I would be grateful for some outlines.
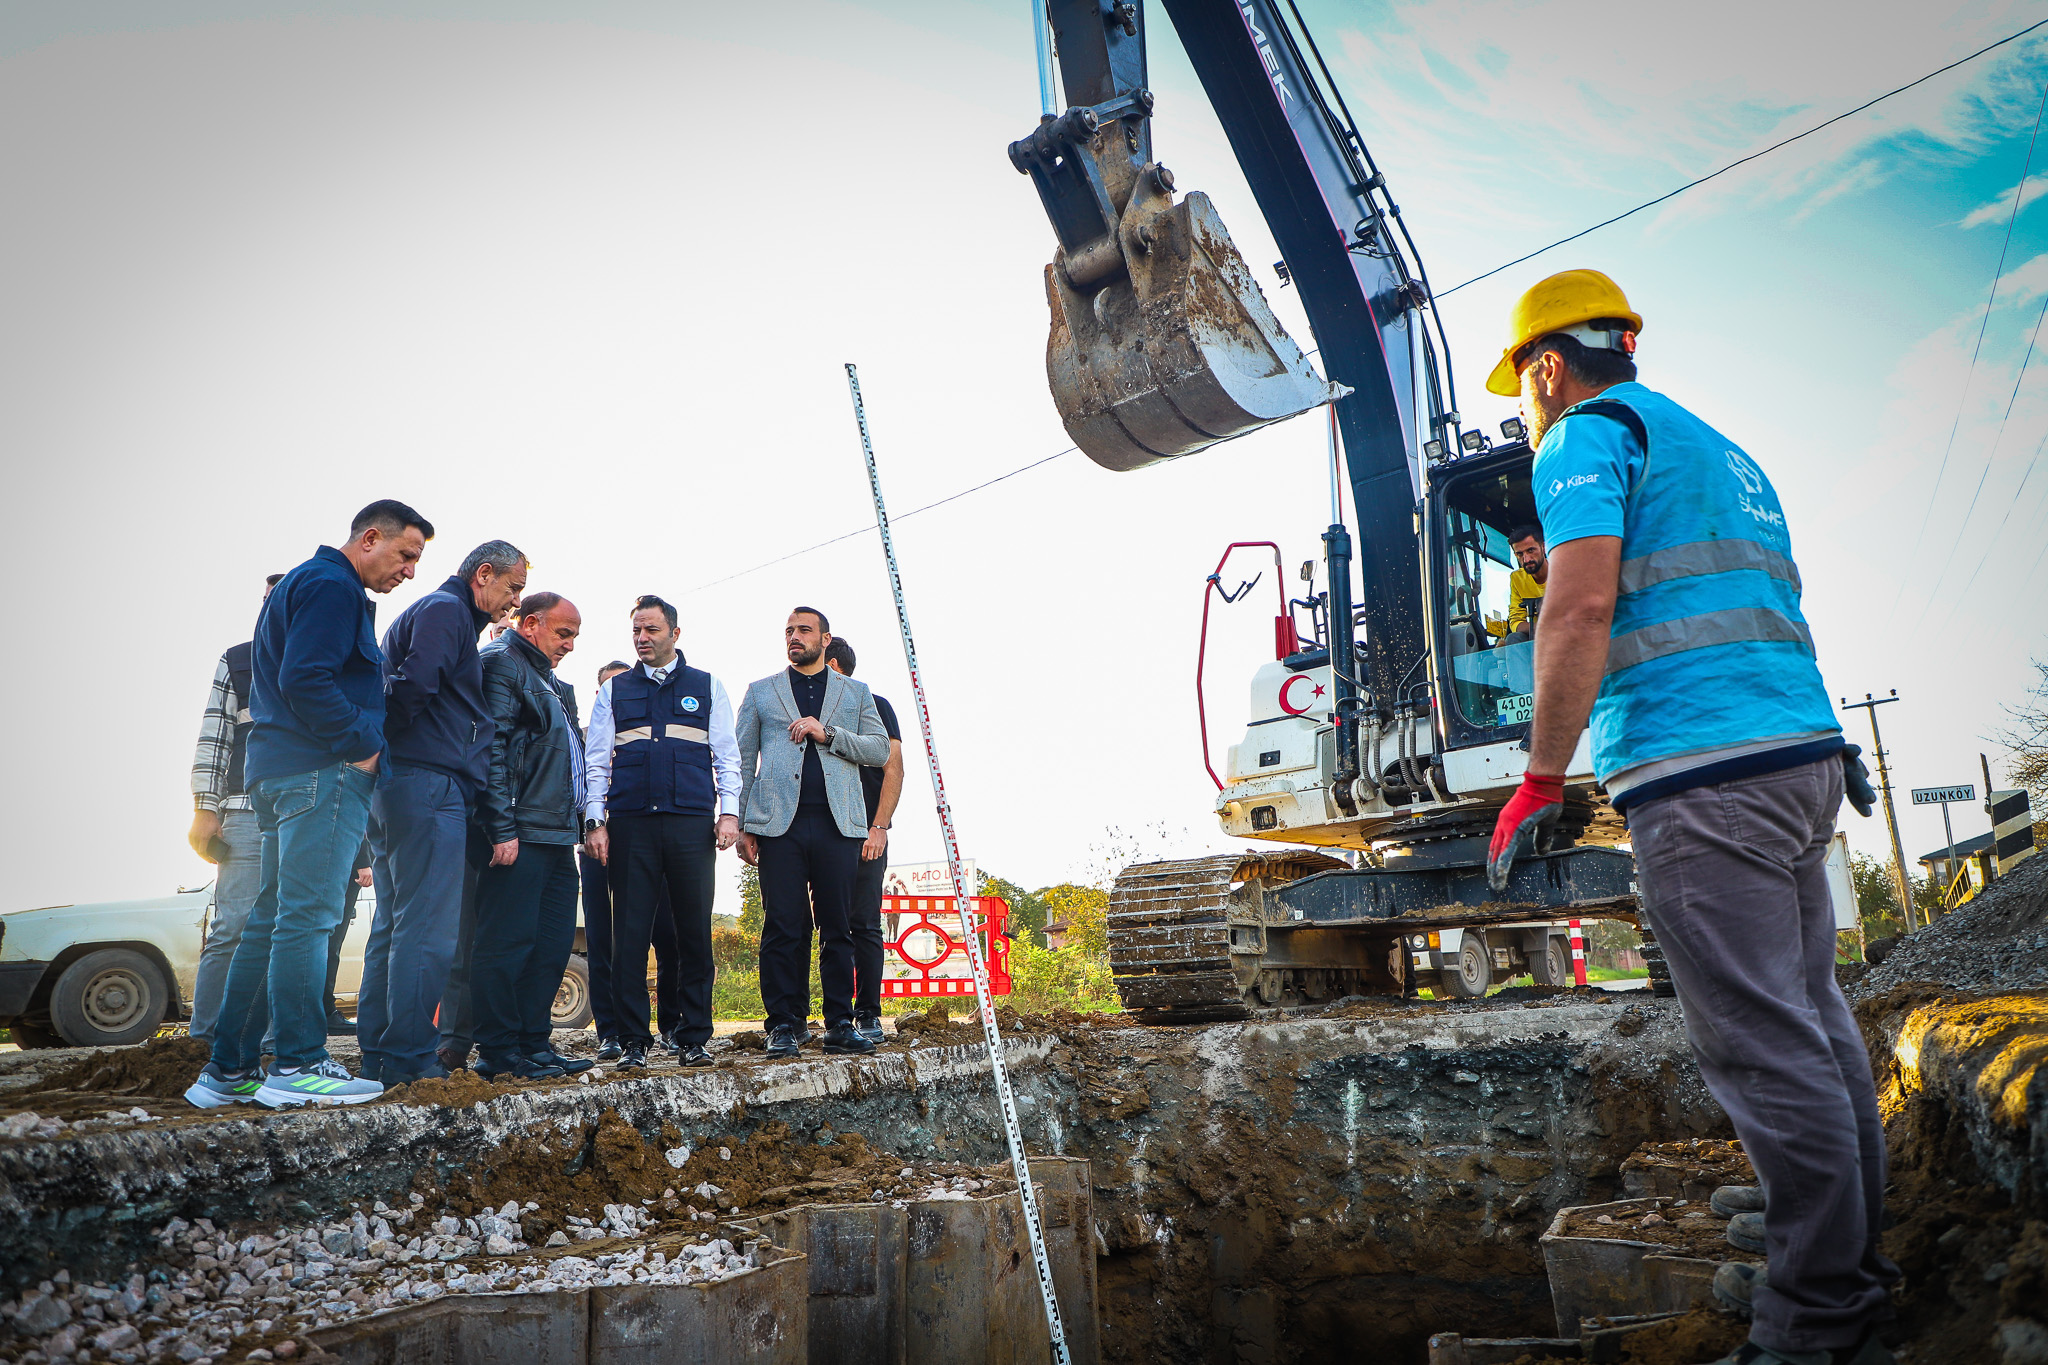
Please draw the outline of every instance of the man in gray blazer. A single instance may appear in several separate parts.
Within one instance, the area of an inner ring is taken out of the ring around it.
[[[867,686],[827,668],[824,652],[832,639],[825,614],[810,606],[793,609],[784,628],[788,669],[749,685],[737,721],[742,786],[740,855],[759,870],[764,915],[759,969],[772,1057],[792,1057],[808,1038],[809,939],[815,923],[827,1030],[822,1047],[827,1053],[870,1053],[875,1045],[856,1032],[853,1005],[855,974],[850,912],[868,816],[859,767],[886,765],[890,751],[887,734]]]

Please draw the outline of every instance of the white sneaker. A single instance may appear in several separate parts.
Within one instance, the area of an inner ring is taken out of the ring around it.
[[[354,1077],[340,1062],[329,1059],[314,1067],[294,1070],[274,1069],[268,1071],[254,1097],[260,1103],[273,1109],[308,1105],[342,1105],[366,1102],[382,1096],[384,1088],[380,1083]]]

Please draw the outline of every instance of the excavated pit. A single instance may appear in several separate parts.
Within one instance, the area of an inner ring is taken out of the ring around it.
[[[1688,1059],[1679,1006],[1643,993],[1523,991],[1474,1005],[1367,1001],[1231,1024],[1151,1028],[1075,1016],[1008,1020],[1007,1060],[1030,1149],[1090,1161],[1101,1359],[1112,1361],[1426,1360],[1432,1334],[1537,1338],[1557,1333],[1540,1238],[1559,1210],[1649,1193],[1692,1198],[1738,1167],[1725,1123]],[[0,1267],[11,1321],[45,1282],[60,1299],[85,1281],[164,1276],[212,1304],[192,1273],[191,1233],[160,1237],[173,1219],[209,1219],[207,1239],[342,1224],[375,1201],[462,1221],[517,1202],[527,1241],[565,1233],[580,1247],[627,1203],[646,1210],[642,1235],[691,1236],[802,1204],[914,1198],[918,1189],[1001,1189],[1001,1124],[973,1022],[914,1021],[877,1056],[770,1062],[743,1044],[724,1047],[716,1070],[501,1088],[460,1078],[345,1111],[198,1113],[165,1093],[189,1059],[176,1043],[102,1057],[8,1058],[0,1074]],[[1851,986],[1884,1090],[1896,1172],[1889,1246],[1910,1277],[1899,1296],[1902,1361],[2048,1362],[2048,980],[2048,859],[1911,941]],[[202,1358],[241,1359],[256,1340],[232,1319]],[[30,1338],[0,1330],[0,1360],[23,1360]],[[1727,1324],[1674,1327],[1680,1342]]]

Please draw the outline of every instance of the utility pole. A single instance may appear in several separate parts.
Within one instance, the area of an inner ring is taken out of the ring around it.
[[[1893,855],[1893,877],[1907,932],[1913,932],[1918,926],[1912,899],[1911,883],[1907,873],[1896,818],[1886,756],[1875,711],[1875,706],[1899,700],[1895,689],[1885,698],[1875,698],[1867,692],[1864,703],[1848,703],[1845,698],[1841,699],[1841,709],[1865,709],[1869,715],[1883,804]]]

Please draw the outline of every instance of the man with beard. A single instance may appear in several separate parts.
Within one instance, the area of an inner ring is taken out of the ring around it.
[[[852,924],[854,890],[869,822],[860,770],[888,764],[890,740],[867,685],[827,668],[830,624],[815,607],[797,607],[784,626],[787,669],[752,683],[742,704],[738,727],[744,834],[740,838],[740,857],[759,868],[764,915],[760,960],[769,1057],[794,1057],[807,1036],[809,940],[816,926],[826,1025],[823,1046],[827,1053],[871,1053],[875,1045],[858,1031],[854,1018],[855,958]]]
[[[1824,862],[1846,786],[1863,807],[1854,748],[1846,747],[1815,662],[1783,508],[1759,465],[1731,441],[1668,398],[1636,382],[1635,340],[1643,321],[1608,277],[1582,269],[1544,279],[1520,299],[1489,391],[1520,398],[1536,452],[1531,481],[1549,552],[1526,777],[1500,816],[1488,861],[1494,888],[1504,889],[1514,856],[1558,818],[1568,761],[1590,718],[1594,772],[1630,825],[1644,911],[1666,956],[1699,1067],[1758,1171],[1762,1188],[1716,1191],[1754,1202],[1729,1222],[1729,1241],[1768,1253],[1767,1267],[1725,1264],[1714,1278],[1715,1297],[1753,1320],[1749,1339],[1723,1365],[1882,1365],[1892,1358],[1874,1334],[1899,1271],[1878,1251],[1886,1179],[1884,1138],[1864,1041],[1834,978],[1835,927]]]

